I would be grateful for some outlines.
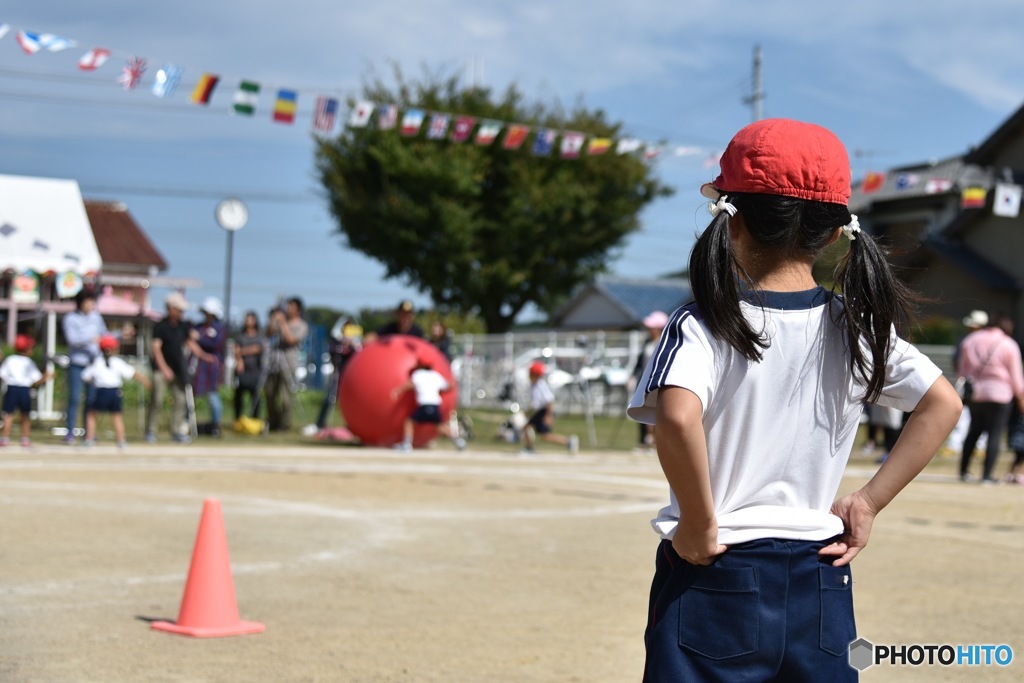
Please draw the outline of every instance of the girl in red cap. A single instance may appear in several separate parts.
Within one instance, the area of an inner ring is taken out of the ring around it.
[[[96,387],[90,402],[86,407],[86,427],[85,446],[93,446],[96,442],[97,413],[104,412],[111,414],[118,447],[123,449],[126,444],[124,423],[122,414],[123,408],[122,387],[126,380],[137,380],[148,390],[152,385],[149,379],[117,355],[120,344],[119,340],[112,335],[100,337],[99,344],[101,353],[82,373],[83,381]]]
[[[823,127],[773,118],[750,125],[738,132],[721,157],[721,175],[701,191],[712,200],[712,221],[693,247],[688,268],[696,301],[675,311],[630,403],[629,414],[638,421],[654,424],[658,455],[671,490],[670,503],[652,522],[660,537],[646,636],[645,681],[851,681],[858,677],[848,661],[849,644],[856,639],[849,562],[866,546],[874,517],[923,469],[955,424],[962,405],[956,393],[929,359],[897,335],[896,328],[907,317],[911,295],[894,276],[883,252],[849,212],[850,164],[842,142]],[[866,401],[912,413],[887,460],[864,487],[835,500]],[[813,278],[813,265],[825,248],[842,238],[850,248],[834,275],[842,295],[825,290]]]
[[[27,335],[17,335],[14,346],[15,354],[5,358],[0,366],[0,379],[5,387],[2,405],[4,415],[2,436],[0,436],[0,446],[8,446],[15,413],[21,413],[21,446],[26,447],[31,446],[30,434],[31,424],[30,416],[31,410],[31,389],[40,385],[54,376],[52,372],[42,373],[29,355],[34,347],[34,339]]]
[[[522,451],[525,455],[535,453],[536,438],[565,446],[571,454],[577,454],[579,446],[577,435],[565,436],[553,432],[554,410],[554,395],[545,379],[547,369],[545,364],[540,361],[535,361],[529,366],[530,394],[530,406],[533,412],[523,431],[524,445]]]

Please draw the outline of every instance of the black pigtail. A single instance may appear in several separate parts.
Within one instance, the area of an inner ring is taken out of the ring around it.
[[[891,348],[893,325],[900,326],[911,319],[913,305],[918,299],[895,275],[888,261],[886,251],[870,236],[861,231],[851,243],[849,251],[837,266],[834,280],[842,285],[844,303],[843,312],[853,367],[866,384],[866,402],[875,402],[879,396],[885,383],[885,367]]]
[[[761,360],[761,350],[769,345],[760,335],[752,329],[743,314],[740,305],[741,294],[739,273],[743,272],[732,255],[728,212],[722,211],[697,239],[690,256],[689,271],[695,299],[711,333],[734,348],[748,360]]]

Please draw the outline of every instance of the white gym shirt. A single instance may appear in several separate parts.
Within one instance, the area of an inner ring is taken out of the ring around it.
[[[820,287],[802,292],[761,292],[763,305],[741,302],[741,308],[754,330],[764,330],[771,341],[760,362],[748,361],[726,343],[711,336],[695,302],[675,310],[630,402],[627,414],[636,421],[654,425],[659,387],[674,386],[691,390],[702,402],[713,499],[719,530],[718,542],[727,545],[763,538],[824,540],[843,533],[843,521],[829,512],[838,490],[857,433],[865,392],[863,382],[853,372],[843,329],[834,323],[843,308],[841,299]],[[910,413],[941,373],[935,364],[894,332],[883,392],[876,403]],[[674,492],[670,491],[670,505],[662,509],[651,524],[664,539],[671,539],[681,512]]]
[[[449,388],[449,383],[440,373],[431,369],[417,369],[412,373],[411,378],[416,396],[416,401],[418,406],[431,405],[440,405],[442,401],[441,393]]]
[[[12,354],[4,359],[0,366],[0,381],[9,386],[31,387],[43,377],[39,369],[30,357],[17,354]]]
[[[97,388],[121,388],[125,381],[133,379],[137,370],[119,356],[113,356],[108,359],[103,356],[99,356],[82,372],[82,377],[85,382],[92,383]]]

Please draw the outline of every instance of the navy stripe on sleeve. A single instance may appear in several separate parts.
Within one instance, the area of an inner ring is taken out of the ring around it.
[[[657,349],[652,359],[652,368],[644,393],[648,393],[663,386],[665,378],[679,350],[683,344],[683,325],[693,314],[688,305],[675,310],[665,328]]]

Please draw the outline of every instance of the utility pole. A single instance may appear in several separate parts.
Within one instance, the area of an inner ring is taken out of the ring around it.
[[[466,79],[469,83],[470,87],[475,88],[480,87],[484,77],[484,57],[471,56],[468,61]],[[479,58],[479,68],[476,64]]]
[[[755,45],[753,55],[752,94],[742,100],[746,104],[751,105],[752,113],[752,121],[755,122],[762,119],[762,102],[765,97],[762,81],[762,64],[761,49],[760,45]]]

